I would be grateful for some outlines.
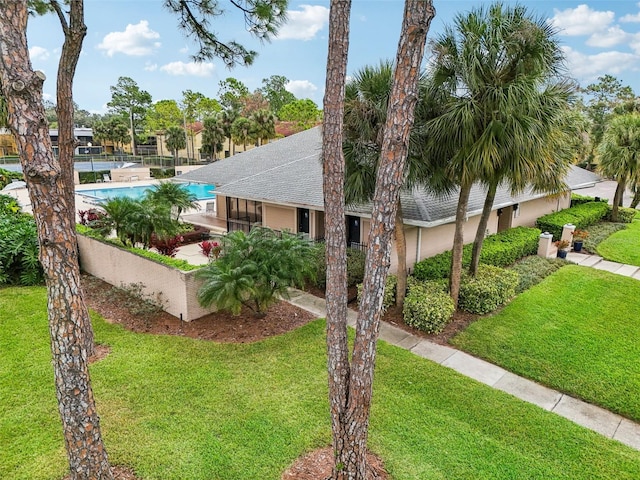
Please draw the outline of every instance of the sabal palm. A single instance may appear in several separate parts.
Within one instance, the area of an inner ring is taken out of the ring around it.
[[[427,154],[443,162],[449,159],[445,172],[460,188],[456,218],[450,286],[452,298],[457,302],[462,264],[463,228],[471,187],[477,180],[488,184],[490,192],[506,179],[516,191],[535,180],[548,161],[556,162],[548,146],[558,146],[561,130],[561,113],[566,110],[571,87],[561,82],[550,83],[560,72],[562,65],[562,53],[554,37],[554,31],[544,20],[531,17],[523,6],[508,8],[498,3],[486,8],[481,8],[456,16],[453,28],[449,27],[431,44],[434,55],[430,73],[432,88],[448,97],[443,114],[427,123],[425,132],[428,142]]]
[[[627,184],[640,184],[640,113],[630,113],[614,117],[606,128],[601,142],[598,148],[599,162],[599,169],[602,174],[617,181],[617,186],[613,201],[612,220],[618,221],[618,212]]]
[[[217,159],[217,154],[221,149],[226,138],[223,120],[219,114],[204,119],[202,137],[202,150],[206,153],[211,153],[214,161]]]
[[[393,63],[384,60],[376,67],[366,66],[356,73],[351,81],[346,85],[345,98],[344,139],[343,146],[345,161],[345,200],[347,205],[355,205],[368,202],[373,198],[375,187],[377,170],[390,91],[393,78]],[[397,305],[402,306],[406,289],[407,268],[406,263],[406,245],[400,198],[395,227],[395,245],[398,263],[397,274],[398,278]],[[415,154],[416,142],[412,142],[405,169],[404,189],[409,190],[418,184],[425,182],[428,175],[427,161],[421,156]],[[420,112],[425,113],[425,109],[416,108],[415,126],[419,126],[424,119]]]
[[[175,208],[177,212],[175,220],[179,220],[182,211],[188,209],[199,209],[200,207],[197,201],[197,197],[182,185],[178,183],[168,181],[152,186],[146,193],[147,198],[153,202],[165,204]]]
[[[176,126],[172,126],[167,129],[165,133],[165,142],[167,146],[172,152],[176,159],[178,155],[178,150],[186,148],[186,142],[185,131],[181,128]]]
[[[267,109],[262,109],[252,113],[250,119],[253,123],[255,137],[259,140],[259,144],[262,145],[266,139],[267,140],[275,138],[275,115]]]

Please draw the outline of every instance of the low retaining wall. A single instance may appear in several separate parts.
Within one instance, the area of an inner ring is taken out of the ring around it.
[[[196,295],[202,281],[195,278],[196,271],[184,272],[148,259],[106,243],[78,234],[78,242],[80,257],[80,265],[82,270],[117,287],[133,284],[141,284],[143,293],[161,304],[165,311],[185,321],[193,320],[215,311],[214,307],[206,309],[199,305]]]

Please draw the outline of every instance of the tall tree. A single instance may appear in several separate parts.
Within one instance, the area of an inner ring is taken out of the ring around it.
[[[167,146],[173,154],[174,158],[174,164],[178,157],[178,151],[182,149],[186,148],[186,142],[185,131],[181,128],[176,126],[172,126],[167,129],[165,133],[165,142]]]
[[[373,202],[373,210],[362,295],[356,325],[356,332],[351,363],[349,357],[346,330],[346,242],[344,214],[344,160],[342,152],[342,139],[344,88],[348,41],[349,1],[332,2],[330,13],[329,50],[324,106],[323,143],[325,214],[327,237],[327,335],[330,406],[332,418],[333,445],[335,462],[332,478],[339,480],[348,479],[367,479],[366,448],[377,340],[384,287],[390,261],[390,247],[399,193],[404,179],[404,168],[409,146],[409,138],[414,118],[414,109],[417,102],[420,67],[426,41],[426,35],[435,12],[430,1],[420,0],[407,0],[405,8],[386,120]]]
[[[486,228],[498,185],[507,179],[515,191],[521,190],[551,166],[557,166],[560,181],[568,167],[568,159],[559,155],[555,159],[551,150],[559,145],[553,141],[567,108],[571,86],[557,79],[563,65],[563,57],[552,28],[545,20],[533,18],[523,6],[507,7],[497,3],[485,8],[481,7],[455,17],[454,27],[448,27],[433,43],[434,54],[431,83],[434,89],[443,89],[448,97],[441,115],[429,122],[427,128],[430,138],[428,153],[437,158],[449,158],[448,173],[460,187],[456,217],[450,283],[451,296],[457,305],[462,270],[463,230],[471,187],[477,181],[483,181],[489,188],[474,247],[474,266],[478,261]]]
[[[112,98],[107,104],[110,110],[127,118],[129,122],[130,133],[131,137],[132,154],[136,156],[136,137],[138,130],[144,121],[146,113],[152,102],[152,97],[147,91],[141,90],[137,83],[129,77],[119,77],[117,84],[110,87]]]
[[[297,122],[302,128],[307,129],[317,124],[322,118],[322,112],[312,100],[308,99],[304,99],[300,100],[295,100],[285,105],[279,110],[277,115],[279,120],[284,121],[290,121]]]
[[[222,117],[220,114],[219,114],[205,118],[203,123],[202,140],[202,152],[211,155],[213,161],[216,161],[218,152],[223,148],[223,144],[226,138]]]
[[[238,117],[231,126],[231,137],[234,143],[241,143],[243,146],[243,151],[246,151],[248,142],[253,142],[255,138],[252,126],[252,121],[245,117]]]
[[[368,202],[373,198],[387,112],[393,76],[393,63],[386,61],[375,67],[367,66],[356,72],[346,86],[344,140],[343,140],[346,169],[345,182],[346,204],[360,204]],[[397,261],[397,275],[396,304],[399,308],[403,306],[407,282],[406,245],[400,197],[398,201],[394,236]],[[410,191],[416,186],[426,184],[431,172],[428,163],[428,159],[418,150],[422,143],[415,138],[411,143],[418,148],[408,155],[404,178],[403,189]],[[419,128],[433,113],[433,109],[428,107],[428,99],[422,98],[423,108],[416,111],[415,127]],[[423,81],[422,96],[427,92]]]
[[[250,94],[249,90],[243,82],[232,77],[229,77],[219,82],[219,87],[218,96],[221,104],[225,110],[233,110],[239,112],[242,108],[242,100]]]
[[[6,100],[10,127],[16,139],[38,230],[40,257],[47,281],[48,309],[56,390],[72,479],[95,479],[108,480],[112,478],[103,442],[87,369],[89,318],[80,290],[75,226],[72,220],[74,205],[69,201],[74,191],[72,170],[54,157],[46,122],[42,99],[43,74],[32,70],[27,47],[26,30],[30,5],[39,14],[54,10],[60,20],[69,50],[61,54],[59,69],[65,69],[57,88],[70,92],[85,29],[82,0],[68,0],[68,14],[63,11],[58,0],[0,0],[0,87]],[[222,56],[227,64],[244,63],[255,56],[234,42],[228,45],[218,41],[208,28],[210,20],[220,14],[213,0],[165,1],[164,5],[179,15],[179,26],[199,43],[198,58],[203,59],[217,55]],[[240,8],[253,33],[266,40],[285,19],[286,1],[278,0],[256,3],[251,0]],[[64,108],[64,117],[73,118],[73,105],[71,95],[58,95],[58,117]],[[72,126],[64,126],[73,137]]]
[[[53,154],[42,99],[43,73],[33,71],[29,59],[26,33],[28,14],[28,1],[4,0],[0,2],[0,86],[7,101],[10,127],[15,137],[38,230],[40,249],[39,259],[43,267],[47,284],[49,325],[56,393],[72,480],[95,478],[106,480],[112,479],[106,451],[102,440],[99,420],[91,387],[87,363],[89,340],[93,343],[89,316],[81,295],[74,213],[72,162],[61,155],[59,161]],[[61,56],[59,70],[65,70],[58,83],[58,117],[67,134],[73,131],[72,118],[73,107],[71,93],[73,75],[84,36],[83,0],[75,0],[69,4],[69,22],[60,9],[56,10],[64,29],[66,50]],[[74,142],[66,140],[66,148],[72,147]]]
[[[250,117],[250,119],[253,124],[253,132],[259,143],[259,146],[263,144],[265,140],[269,140],[275,138],[276,134],[275,129],[275,115],[266,109],[255,111]]]
[[[149,108],[146,113],[145,123],[148,129],[156,135],[161,137],[165,135],[166,130],[170,127],[182,124],[183,118],[182,111],[175,100],[161,100],[152,104]],[[162,151],[159,151],[160,155],[164,155]],[[159,142],[160,147],[163,145]]]
[[[269,107],[274,114],[277,114],[283,106],[296,100],[295,95],[287,90],[286,87],[289,81],[285,76],[279,75],[273,75],[268,78],[262,79],[262,87],[257,90],[269,101]]]
[[[640,185],[640,113],[629,113],[613,117],[605,131],[598,149],[599,159],[599,169],[602,174],[616,181],[617,186],[613,201],[612,214],[612,221],[618,221],[619,208],[622,204],[623,195],[628,184]]]

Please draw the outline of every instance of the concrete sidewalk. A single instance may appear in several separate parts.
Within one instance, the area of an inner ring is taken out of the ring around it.
[[[575,423],[618,441],[640,451],[640,425],[604,409],[566,395],[511,373],[497,366],[450,347],[436,344],[383,321],[381,322],[379,339],[449,368],[489,386],[503,391],[525,401],[557,414]],[[326,317],[325,300],[299,290],[292,290],[289,302],[320,317]],[[357,314],[349,308],[348,315],[348,326],[355,326]]]
[[[582,266],[590,267],[633,278],[640,280],[640,267],[608,261],[597,255],[587,254],[579,252],[569,252],[567,256],[567,260]]]

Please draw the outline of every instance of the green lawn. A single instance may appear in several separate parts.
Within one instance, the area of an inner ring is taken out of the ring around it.
[[[176,337],[135,334],[95,317],[96,339],[113,347],[110,356],[91,367],[91,373],[106,442],[112,463],[130,465],[141,479],[278,480],[283,469],[304,452],[330,443],[325,364],[324,323],[319,320],[291,333],[252,345],[227,345]],[[379,349],[369,446],[382,457],[394,479],[640,479],[640,453],[510,396],[491,389],[405,351],[383,344]],[[52,383],[43,288],[0,289],[0,479],[58,480],[65,474],[66,466]]]
[[[545,279],[542,283],[520,295],[498,314],[475,322],[451,341],[455,346],[502,366],[511,371],[619,413],[640,422],[640,324],[638,314],[640,310],[640,281],[606,272],[579,266],[566,266]]]
[[[605,259],[625,264],[640,266],[640,219],[636,219],[624,229],[613,234],[598,245],[597,249],[597,253]]]

